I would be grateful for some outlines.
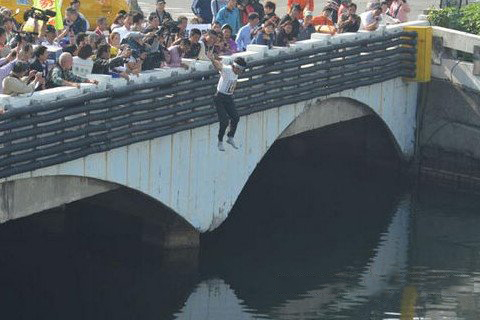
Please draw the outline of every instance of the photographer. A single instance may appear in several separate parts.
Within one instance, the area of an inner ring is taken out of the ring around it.
[[[66,27],[57,37],[57,33],[54,26],[50,25],[47,25],[43,32],[40,35],[39,40],[42,46],[54,46],[59,47],[60,45],[60,40],[67,36],[69,31]]]
[[[190,31],[190,35],[189,39],[191,43],[190,48],[185,54],[185,58],[193,59],[197,59],[199,55],[201,48],[201,46],[199,42],[201,37],[201,32],[198,28],[194,28]]]
[[[210,60],[208,56],[211,54],[216,55],[219,53],[215,52],[215,43],[217,42],[219,35],[213,30],[208,30],[206,34],[204,36],[199,42],[200,46],[201,46],[200,51],[198,58],[199,60],[208,61]]]
[[[126,72],[112,72],[116,68],[121,67],[127,62],[125,56],[120,55],[117,57],[110,59],[110,46],[106,44],[99,46],[96,57],[95,56],[92,72],[94,74],[100,74],[113,75],[113,76],[117,75],[129,80],[129,78]]]
[[[338,33],[351,33],[356,32],[360,29],[361,20],[359,16],[355,14],[347,13],[349,14],[343,14],[340,18],[340,20],[338,24]]]
[[[381,21],[382,9],[380,4],[375,4],[372,10],[365,12],[360,15],[361,21],[361,25],[360,29],[368,31],[375,31],[378,27],[379,26]]]
[[[66,18],[64,21],[64,25],[69,26],[70,29],[76,34],[87,31],[87,21],[80,17],[76,9],[72,7],[70,7],[66,9]]]
[[[34,62],[30,64],[30,69],[33,70],[37,71],[39,73],[45,78],[47,77],[49,70],[49,66],[47,61],[48,57],[48,52],[46,47],[41,45],[35,48],[33,53],[35,58]]]
[[[106,17],[101,17],[96,20],[97,26],[94,32],[99,36],[101,37],[105,37],[105,36],[104,32],[108,31],[108,26]]]
[[[177,27],[178,29],[175,36],[175,40],[178,40],[187,38],[187,35],[186,30],[188,23],[188,18],[184,16],[179,16],[177,20]]]
[[[409,5],[408,5],[406,0],[393,0],[393,1],[390,7],[388,14],[395,19],[397,19],[401,22],[407,22],[408,20],[408,14],[411,10]]]
[[[149,14],[148,21],[148,26],[143,31],[144,33],[155,32],[159,30],[160,25],[160,21],[156,13],[153,12]]]
[[[132,22],[133,24],[131,28],[131,31],[138,32],[143,32],[144,28],[144,17],[142,13],[138,12],[132,15]]]
[[[29,64],[26,62],[17,61],[14,66],[11,73],[3,80],[3,94],[14,96],[21,94],[29,93],[33,93],[37,86],[44,84],[45,80],[42,76],[42,74],[37,72],[33,70],[29,72]],[[28,72],[29,76],[26,76]]]
[[[400,23],[400,20],[396,19],[389,15],[388,11],[389,9],[389,1],[382,1],[381,4],[382,12],[380,25],[388,25]]]
[[[188,65],[182,63],[182,57],[183,59],[185,53],[190,49],[190,44],[191,46],[190,40],[186,39],[182,39],[179,45],[175,45],[171,47],[168,49],[170,54],[168,58],[168,60],[166,60],[166,65],[169,67],[181,67],[187,69],[188,69]]]

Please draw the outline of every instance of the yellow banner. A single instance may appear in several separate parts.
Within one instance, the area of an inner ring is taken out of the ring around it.
[[[47,23],[54,25],[57,30],[59,30],[63,29],[63,21],[61,9],[61,0],[33,0],[33,6],[36,8],[44,10],[51,10],[56,12],[56,16],[55,17],[50,19],[51,20]]]

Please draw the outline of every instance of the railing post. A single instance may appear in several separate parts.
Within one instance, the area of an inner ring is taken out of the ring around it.
[[[480,76],[480,46],[474,46],[473,59],[473,75],[478,76]]]

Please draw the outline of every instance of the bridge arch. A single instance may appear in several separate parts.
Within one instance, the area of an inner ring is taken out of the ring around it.
[[[307,106],[302,113],[295,118],[290,124],[280,135],[277,139],[282,139],[297,135],[306,132],[322,128],[327,126],[368,116],[374,116],[377,121],[381,124],[393,145],[400,159],[406,159],[403,153],[398,141],[387,124],[385,122],[380,115],[377,114],[374,109],[359,101],[351,98],[341,97],[332,97]]]
[[[183,218],[162,203],[146,194],[119,184],[88,177],[61,175],[51,175],[19,179],[6,182],[0,184],[0,223],[27,217],[40,212],[56,208],[81,200],[84,205],[80,208],[91,208],[92,204],[96,208],[100,208],[127,216],[135,217],[143,226],[143,239],[152,242],[167,248],[192,247],[198,245],[198,232]],[[82,211],[88,211],[88,209],[82,209]]]
[[[215,230],[227,217],[242,191],[250,176],[274,143],[278,140],[340,122],[375,115],[386,129],[398,152],[408,158],[413,150],[417,86],[404,82],[399,77],[385,82],[350,90],[322,99],[315,99],[258,111],[242,116],[236,136],[240,145],[239,151],[228,148],[226,152],[218,152],[217,145],[218,123],[200,126],[156,138],[93,154],[78,159],[5,178],[3,184],[26,178],[57,176],[70,176],[95,179],[103,183],[130,188],[149,196],[170,209],[200,232]],[[6,214],[2,221],[12,219],[12,215]],[[8,191],[8,187],[2,189],[3,194]],[[44,209],[29,208],[37,212]],[[84,182],[84,186],[89,188],[90,184]]]

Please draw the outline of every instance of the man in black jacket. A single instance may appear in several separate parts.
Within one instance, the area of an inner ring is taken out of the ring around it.
[[[93,64],[92,73],[95,74],[105,74],[107,75],[112,74],[116,74],[128,80],[130,79],[126,73],[117,73],[112,71],[112,69],[123,66],[125,62],[125,58],[122,54],[114,58],[110,59],[110,45],[106,44],[99,46],[97,50],[97,54]]]
[[[35,58],[34,62],[30,64],[30,70],[34,70],[42,74],[43,77],[46,78],[48,74],[49,70],[49,66],[47,61],[48,57],[48,52],[46,47],[44,46],[37,46],[34,51],[33,53]]]
[[[201,19],[200,23],[209,24],[212,22],[212,18],[213,18],[211,10],[211,0],[193,0],[192,6],[191,7],[192,11],[196,16],[196,17]]]
[[[157,0],[156,7],[156,13],[159,19],[160,25],[164,25],[165,23],[169,21],[173,21],[171,14],[166,11],[165,12],[166,1],[164,0]]]
[[[33,52],[35,58],[34,62],[30,64],[30,70],[34,70],[38,73],[42,75],[43,79],[46,79],[50,70],[50,67],[47,60],[48,58],[48,52],[46,47],[41,45],[37,46]],[[36,90],[37,91],[45,89],[45,83],[43,83],[37,87]]]

